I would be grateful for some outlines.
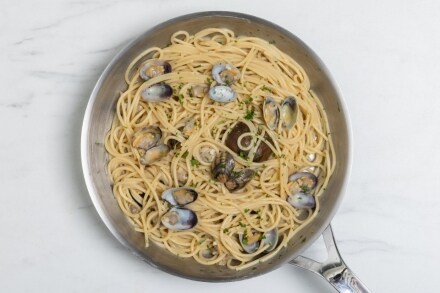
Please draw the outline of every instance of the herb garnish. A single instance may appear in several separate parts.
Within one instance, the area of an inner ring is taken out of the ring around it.
[[[250,97],[245,100],[244,101],[245,104],[248,105],[252,103],[253,99],[254,98]]]
[[[247,208],[245,209],[244,210],[245,213],[249,212],[249,209]]]
[[[261,90],[271,92],[269,93],[273,93],[273,90],[264,85],[264,86],[261,87]]]
[[[200,163],[197,159],[192,158],[191,161],[191,165],[197,167],[201,164]]]
[[[307,185],[301,185],[300,187],[303,192],[306,193],[307,193],[309,189]]]
[[[252,120],[254,117],[255,112],[254,109],[250,109],[252,110],[247,110],[246,113],[247,114],[243,117],[247,120]]]
[[[183,104],[184,96],[181,94],[179,96],[179,102],[182,106]]]

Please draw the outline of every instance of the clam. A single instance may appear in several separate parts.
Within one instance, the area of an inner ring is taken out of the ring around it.
[[[160,144],[160,145],[155,146],[147,150],[140,159],[140,163],[144,165],[150,165],[155,162],[166,156],[169,152],[170,150],[169,146],[164,144]]]
[[[229,85],[233,83],[234,82],[239,80],[241,75],[239,70],[234,66],[231,64],[226,64],[220,63],[213,66],[212,72],[211,72],[214,79],[218,84],[225,84]]]
[[[242,134],[251,132],[249,128],[246,124],[242,122],[238,122],[231,131],[228,136],[225,142],[226,146],[239,155],[242,154],[247,156],[250,151],[245,151],[240,148],[239,145],[238,139]],[[266,161],[270,156],[272,152],[271,148],[265,143],[261,142],[258,147],[256,151],[254,156],[253,161],[256,162]],[[251,144],[252,140],[250,136],[244,136],[240,142],[242,147],[247,148]],[[269,136],[265,135],[266,139],[270,140]]]
[[[137,131],[134,135],[133,141],[132,143],[133,147],[140,148],[146,150],[150,149],[158,143],[162,136],[162,132],[160,128],[156,126],[149,126]]]
[[[288,182],[292,182],[294,183],[291,188],[291,194],[294,194],[301,190],[305,192],[309,192],[313,191],[316,187],[318,183],[318,179],[313,173],[301,171],[296,173],[291,174],[288,178]],[[296,187],[296,190],[292,189]]]
[[[276,228],[273,229],[267,232],[265,232],[263,239],[263,245],[269,245],[269,247],[265,250],[268,252],[269,252],[276,248],[276,247],[278,243],[278,229]]]
[[[293,195],[289,195],[288,199],[286,200],[290,203],[289,204],[295,207],[300,209],[309,208],[314,208],[316,205],[315,199],[313,195],[301,191]]]
[[[272,97],[269,96],[265,98],[263,105],[263,114],[265,122],[269,129],[274,130],[278,127],[279,122],[280,118],[280,111],[279,106]]]
[[[247,234],[239,234],[239,241],[244,251],[248,253],[252,253],[256,251],[259,247],[260,243],[259,238],[260,238],[260,234],[258,233],[254,233],[256,234],[252,234],[250,238]]]
[[[229,178],[225,183],[226,188],[230,191],[233,191],[238,190],[242,188],[248,183],[251,181],[255,174],[255,171],[251,169],[244,169],[238,172],[232,172],[231,176]]]
[[[294,97],[290,96],[285,99],[281,105],[280,115],[280,119],[282,127],[285,129],[291,129],[295,123],[297,119],[298,113],[298,106],[296,101]]]
[[[231,87],[220,85],[210,88],[210,89],[208,93],[209,97],[213,100],[222,103],[227,103],[232,101],[236,99],[236,95],[235,91],[230,88]]]
[[[188,178],[188,171],[183,168],[179,166],[177,169],[176,173],[177,179],[180,184],[185,184],[187,182]]]
[[[167,84],[163,83],[161,84],[155,84],[151,86],[146,88],[142,91],[141,95],[143,99],[144,100],[148,102],[159,102],[164,101],[171,97],[173,95],[173,91],[172,87]]]
[[[176,207],[172,207],[168,212],[163,215],[161,219],[161,223],[166,227],[171,230],[185,230],[190,229],[197,225],[198,221],[197,215],[191,210],[186,208]]]
[[[199,151],[200,159],[207,163],[211,163],[215,160],[216,156],[216,150],[212,147],[208,146],[204,146],[199,149]]]
[[[182,129],[182,133],[185,137],[189,137],[193,131],[195,127],[195,119],[193,118],[189,118],[185,123],[185,124]]]
[[[161,198],[169,203],[173,206],[183,206],[193,202],[197,199],[198,195],[198,194],[194,189],[187,187],[181,187],[177,188],[174,188],[166,190],[162,193]]]
[[[269,252],[276,248],[278,241],[278,230],[279,229],[275,228],[271,230],[264,233],[262,237],[262,232],[255,232],[250,235],[246,232],[245,234],[239,234],[239,241],[245,252],[252,253],[256,251],[260,246],[261,241],[263,245],[268,245],[265,251]]]
[[[142,65],[140,68],[139,73],[142,79],[147,80],[154,77],[169,73],[173,70],[171,66],[167,61],[163,60],[150,60]]]
[[[206,85],[196,85],[191,88],[192,94],[194,97],[203,98],[208,92],[208,86]]]
[[[224,183],[228,180],[231,173],[235,166],[235,162],[231,154],[227,152],[220,152],[222,153],[218,154],[214,161],[214,165],[212,171],[214,179],[222,183]]]

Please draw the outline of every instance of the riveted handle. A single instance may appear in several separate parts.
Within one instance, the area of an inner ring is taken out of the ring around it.
[[[328,257],[325,262],[321,263],[306,257],[299,256],[291,261],[289,263],[318,274],[329,282],[338,292],[349,293],[371,293],[365,285],[354,274],[346,265],[341,257],[336,245],[333,232],[330,224],[323,233],[323,238],[327,249]]]

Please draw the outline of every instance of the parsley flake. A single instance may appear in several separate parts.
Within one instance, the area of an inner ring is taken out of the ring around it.
[[[197,159],[192,158],[191,161],[191,165],[197,167],[201,164],[200,163]]]
[[[247,110],[246,113],[247,114],[243,117],[247,120],[252,120],[254,117],[255,113],[254,109],[250,109],[252,110]]]

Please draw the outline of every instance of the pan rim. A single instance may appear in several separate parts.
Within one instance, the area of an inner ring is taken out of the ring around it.
[[[309,247],[323,232],[330,223],[340,206],[348,184],[352,166],[353,146],[352,142],[353,140],[352,125],[347,106],[339,87],[332,75],[323,62],[315,52],[299,38],[289,31],[267,20],[261,18],[246,14],[228,11],[204,11],[179,16],[166,21],[152,27],[133,39],[113,57],[104,70],[96,83],[88,101],[84,116],[81,133],[81,162],[85,182],[89,195],[96,210],[101,219],[112,234],[120,243],[132,253],[139,257],[153,267],[170,274],[192,280],[212,282],[219,282],[236,281],[246,279],[267,273],[279,267],[300,254]],[[91,119],[92,109],[98,96],[98,93],[104,82],[110,75],[110,73],[116,62],[122,57],[141,39],[145,36],[153,32],[176,22],[182,21],[195,18],[212,17],[214,16],[238,18],[253,22],[257,22],[273,28],[299,43],[310,52],[311,56],[321,67],[324,75],[328,78],[337,95],[340,108],[346,125],[347,137],[347,156],[346,163],[343,167],[346,171],[343,177],[340,191],[340,195],[336,198],[334,206],[322,225],[316,230],[312,237],[308,238],[298,250],[290,254],[289,259],[270,269],[250,276],[245,276],[241,278],[236,278],[226,277],[222,279],[214,279],[198,278],[173,271],[154,262],[147,258],[135,247],[130,244],[115,228],[111,222],[110,218],[100,201],[99,196],[91,175],[89,144],[89,131],[91,127]]]

